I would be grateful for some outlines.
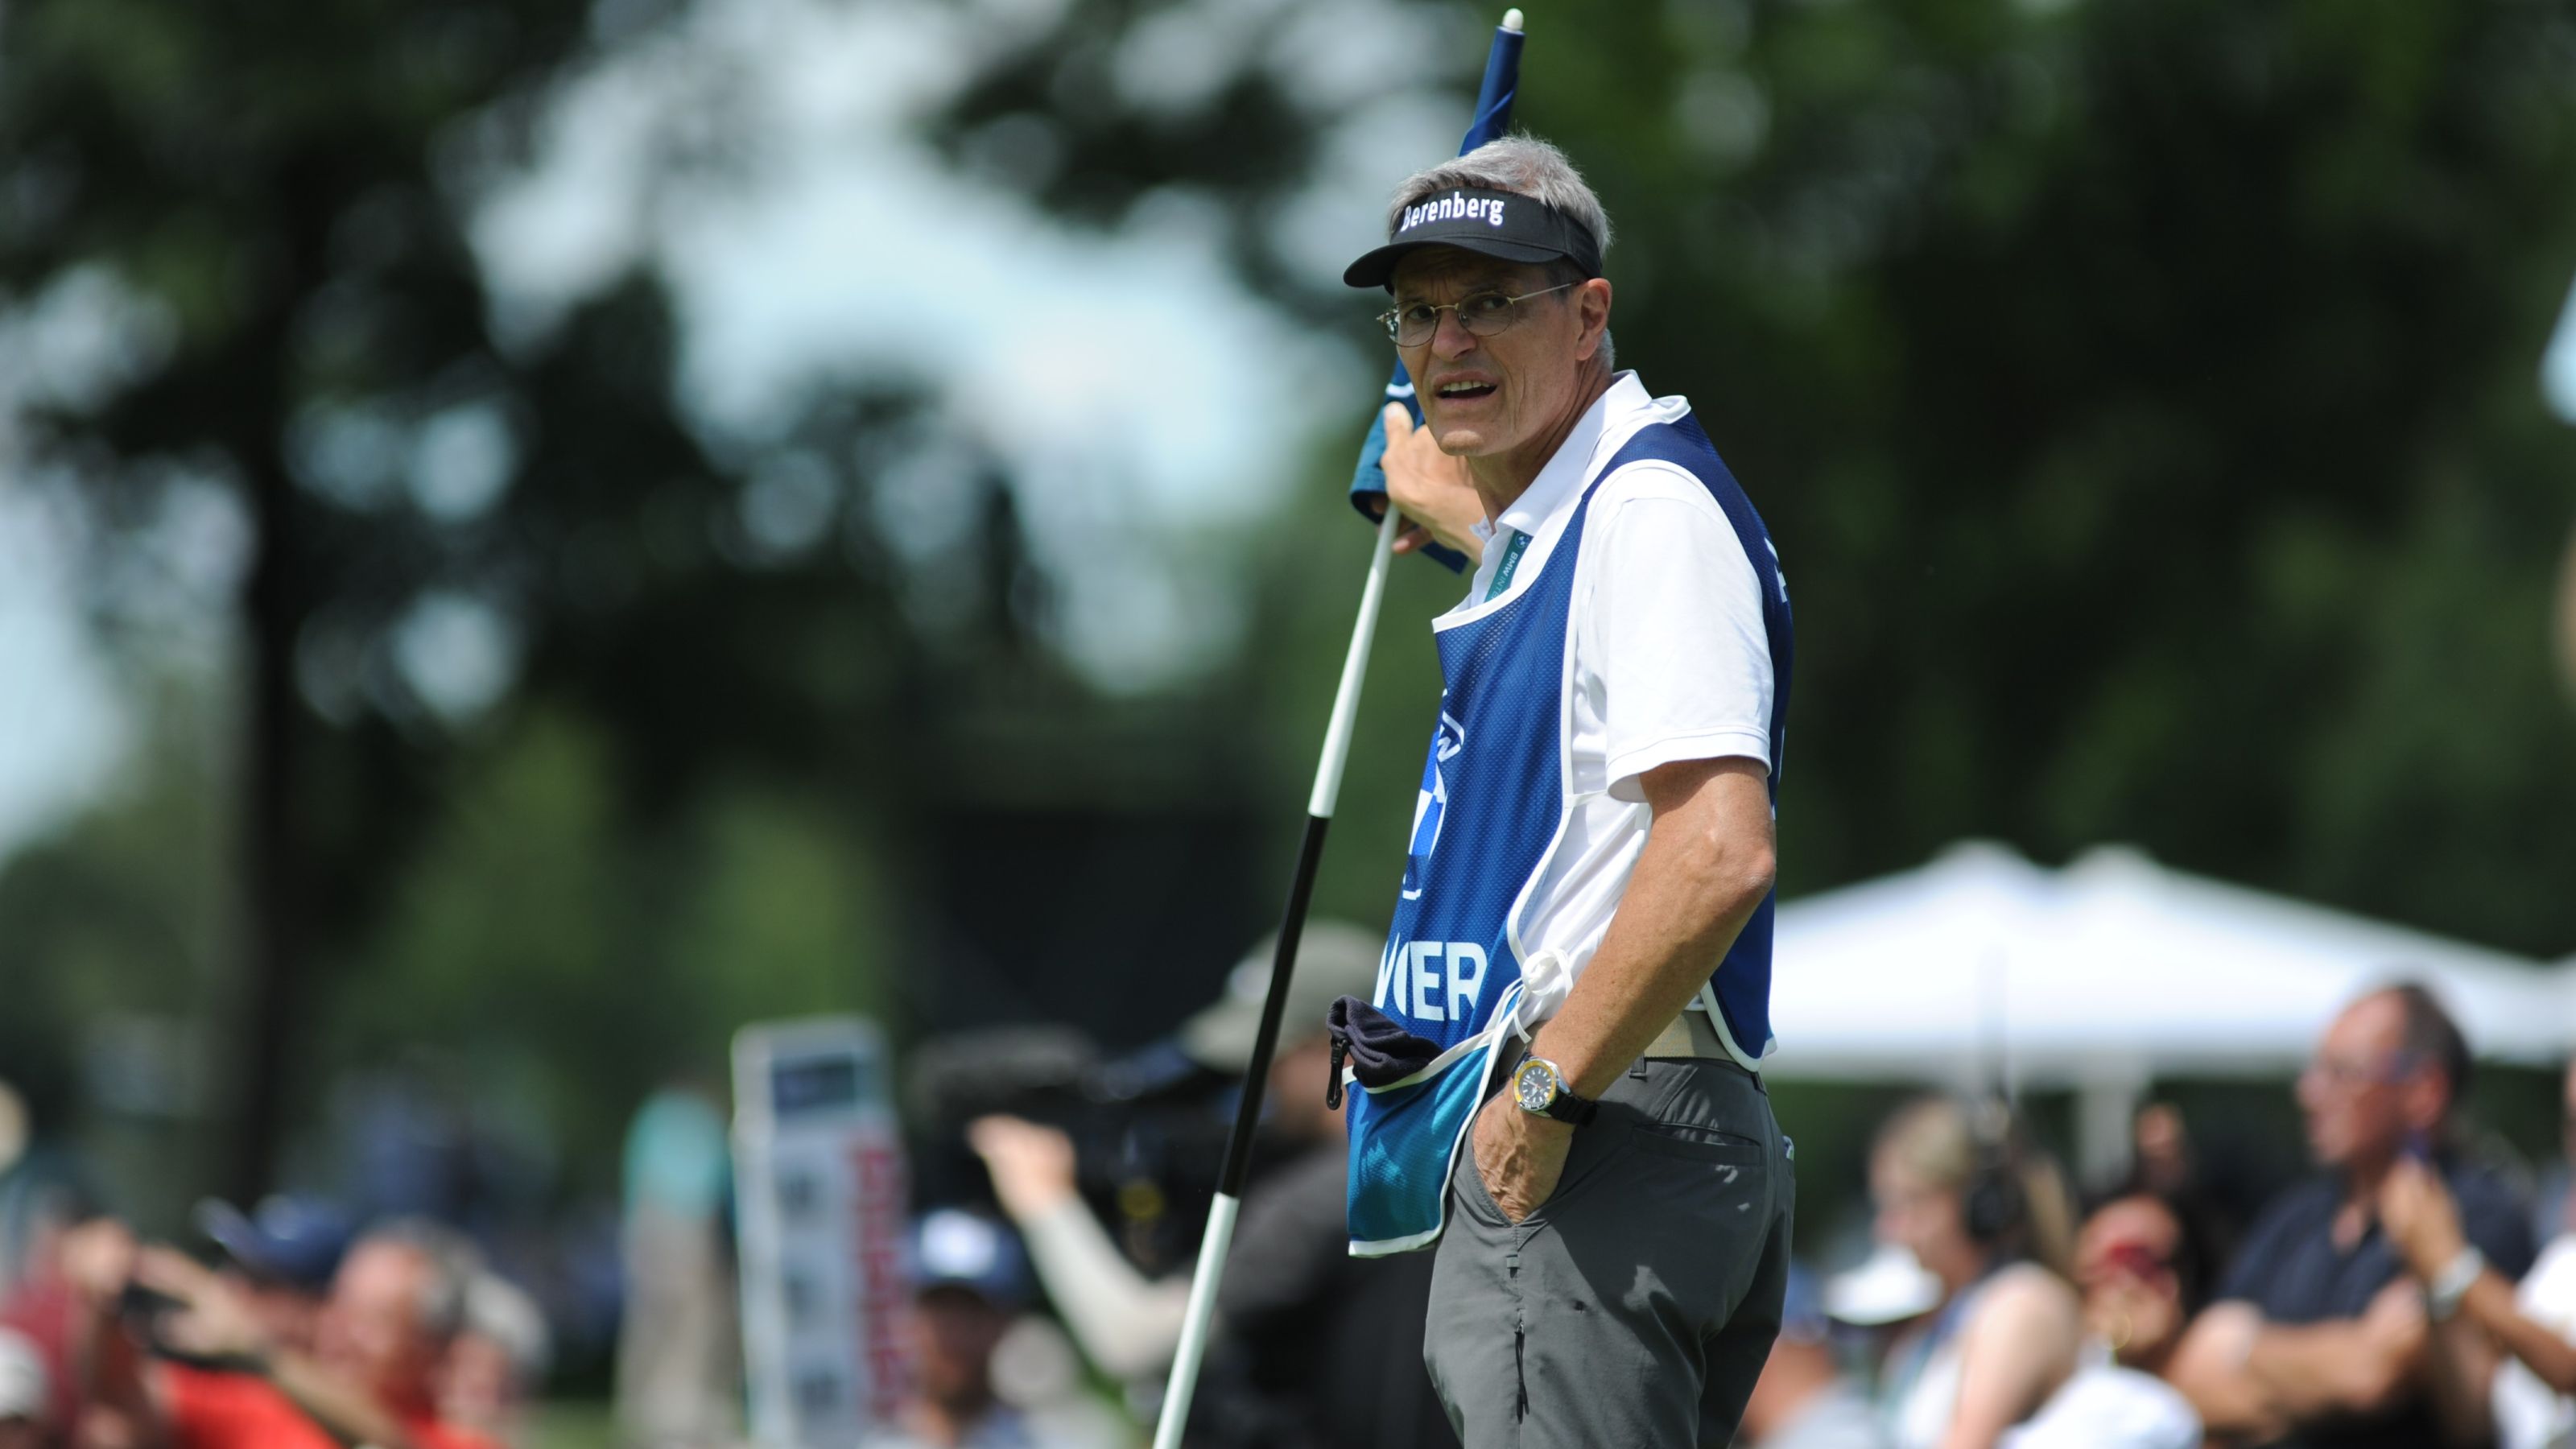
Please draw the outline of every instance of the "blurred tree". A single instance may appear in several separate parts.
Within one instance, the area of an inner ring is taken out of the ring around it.
[[[57,387],[22,441],[33,476],[82,490],[102,523],[102,579],[126,581],[176,495],[236,499],[253,544],[240,595],[239,870],[238,991],[211,994],[237,1020],[231,1189],[251,1194],[273,1175],[281,1131],[339,1053],[315,1050],[321,1025],[350,1026],[340,967],[378,949],[376,923],[443,796],[488,752],[512,748],[513,696],[614,723],[605,796],[569,818],[610,833],[688,818],[745,771],[897,814],[917,781],[884,736],[923,727],[927,655],[862,524],[870,440],[904,428],[910,396],[842,390],[819,399],[779,453],[715,459],[675,411],[669,309],[650,278],[631,278],[540,336],[501,338],[460,224],[459,194],[522,149],[551,81],[595,51],[651,28],[654,7],[621,7],[612,26],[585,1],[362,0],[208,8],[159,0],[40,0],[0,11],[0,286],[33,309],[79,303],[123,360],[91,388]],[[646,886],[604,858],[609,885],[559,896],[527,894],[508,926],[532,960],[578,962],[595,991],[618,979],[619,961],[547,940]],[[968,657],[1023,627],[977,602],[938,643]],[[1020,587],[1008,511],[968,551],[1003,555],[1001,589]],[[799,828],[717,811],[753,855]],[[817,869],[857,869],[839,837],[797,855]],[[389,948],[397,959],[438,950],[437,920],[413,919],[421,939]],[[711,902],[688,934],[739,924],[739,908]],[[778,963],[809,998],[818,962]]]
[[[1803,625],[1784,816],[1784,881],[1792,893],[1914,863],[1958,835],[1997,835],[2047,856],[2123,838],[2191,867],[2551,955],[2576,942],[2574,723],[2550,688],[2545,628],[2576,437],[2544,416],[2533,371],[2576,253],[2576,20],[2561,6],[2503,3],[2351,10],[2214,0],[1868,6],[1675,0],[1573,13],[1533,7],[1519,118],[1583,163],[1616,218],[1619,350],[1658,390],[1690,393],[1780,539]],[[1295,265],[1272,218],[1319,179],[1337,114],[1281,83],[1286,47],[1244,44],[1235,70],[1198,77],[1190,104],[1118,80],[1211,7],[1080,0],[991,65],[928,130],[963,160],[995,131],[1045,131],[1057,160],[1033,193],[1077,220],[1113,220],[1154,188],[1196,187],[1227,199],[1245,275],[1297,308],[1359,322],[1330,275]],[[1471,83],[1478,21],[1440,5],[1380,29],[1408,71]],[[1320,554],[1303,534],[1276,549],[1260,668],[1285,629],[1337,649],[1305,594]],[[1278,37],[1302,12],[1273,4],[1233,29]],[[1327,449],[1311,485],[1329,497],[1347,465]],[[1354,768],[1413,748],[1371,733]],[[1319,699],[1332,674],[1314,666],[1282,686]],[[1412,765],[1369,787],[1403,796]]]
[[[674,324],[659,281],[639,271],[540,328],[498,316],[461,223],[481,185],[525,161],[548,106],[588,65],[651,40],[683,7],[565,0],[267,0],[215,10],[164,0],[38,0],[0,14],[0,289],[26,319],[69,317],[15,444],[38,485],[77,490],[98,525],[97,603],[109,638],[175,529],[232,499],[251,543],[238,597],[239,722],[229,786],[239,909],[191,916],[183,941],[135,941],[172,910],[155,885],[203,842],[175,835],[136,873],[87,826],[9,871],[0,952],[50,983],[85,961],[84,930],[120,940],[119,967],[22,997],[41,1028],[115,1009],[219,1012],[238,1140],[225,1156],[229,1191],[258,1192],[333,1072],[413,1041],[474,1042],[562,1091],[558,1126],[608,1143],[637,1086],[676,1066],[711,1067],[746,1014],[890,1002],[866,980],[910,950],[977,959],[1038,988],[1062,981],[1065,946],[1147,962],[1234,935],[1226,893],[1089,912],[1032,951],[1023,924],[1062,919],[1086,887],[1062,871],[994,882],[983,832],[923,833],[934,808],[981,808],[986,824],[1090,818],[1075,851],[1183,801],[1205,828],[1139,828],[1143,868],[1192,859],[1223,873],[1200,837],[1230,828],[1231,747],[1197,715],[1106,705],[1036,645],[1050,602],[1003,478],[939,437],[908,387],[820,383],[775,437],[709,437],[673,401]],[[967,499],[975,526],[926,557],[899,556],[880,535],[881,492],[895,476]],[[1043,989],[946,1001],[922,972],[927,1015],[1046,1009]],[[667,166],[722,165],[724,119],[715,110]],[[113,928],[81,923],[120,894],[152,897]],[[897,466],[925,449],[952,463],[936,480]],[[140,769],[135,801],[190,785]],[[1176,921],[1138,951],[1130,922]]]

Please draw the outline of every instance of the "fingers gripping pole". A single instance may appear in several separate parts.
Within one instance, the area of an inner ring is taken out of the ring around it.
[[[1189,1296],[1183,1326],[1154,1439],[1155,1449],[1178,1449],[1207,1347],[1220,1283],[1248,1168],[1253,1133],[1260,1116],[1263,1090],[1280,1031],[1290,979],[1327,828],[1337,800],[1399,519],[1391,501],[1378,527],[1371,565],[1338,687],[1310,801],[1309,814],[1278,937],[1268,992]]]

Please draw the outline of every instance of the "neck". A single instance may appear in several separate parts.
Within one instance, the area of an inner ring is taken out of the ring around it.
[[[1498,455],[1468,458],[1469,476],[1486,510],[1488,521],[1497,520],[1528,489],[1592,406],[1610,387],[1613,377],[1597,360],[1590,362],[1565,411],[1546,428],[1521,445]]]
[[[2382,1187],[2395,1162],[2395,1157],[2387,1155],[2373,1155],[2355,1160],[2346,1166],[2344,1174],[2347,1205],[2374,1214]]]
[[[993,1400],[988,1393],[940,1401],[926,1399],[915,1405],[912,1428],[918,1436],[934,1445],[952,1446],[964,1444],[977,1423],[992,1406]]]

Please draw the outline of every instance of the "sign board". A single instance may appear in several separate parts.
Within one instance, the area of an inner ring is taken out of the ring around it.
[[[903,1328],[910,1301],[904,1259],[907,1177],[882,1036],[872,1024],[852,1016],[757,1024],[738,1032],[734,1046],[736,1165],[745,1351],[753,1437],[773,1449],[814,1449],[851,1444],[873,1427],[892,1423],[908,1383]]]

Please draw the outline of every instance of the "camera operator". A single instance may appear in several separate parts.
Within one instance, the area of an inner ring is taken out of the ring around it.
[[[1428,1296],[1428,1254],[1360,1261],[1347,1256],[1343,1116],[1323,1105],[1331,1064],[1325,1009],[1339,995],[1372,996],[1380,957],[1380,937],[1348,924],[1316,920],[1302,937],[1265,1096],[1273,1167],[1247,1191],[1218,1303],[1220,1337],[1193,1421],[1193,1442],[1280,1449],[1451,1444],[1455,1439],[1418,1363]],[[1189,1286],[1186,1273],[1149,1281],[1124,1258],[1078,1195],[1074,1145],[1064,1133],[1011,1117],[990,1115],[973,1123],[969,1138],[991,1173],[997,1197],[1026,1239],[1041,1281],[1086,1353],[1104,1371],[1132,1381],[1165,1372],[1178,1345]],[[1264,941],[1232,972],[1226,995],[1184,1025],[1181,1044],[1201,1065],[1239,1075],[1247,1069],[1269,983],[1272,942]]]

